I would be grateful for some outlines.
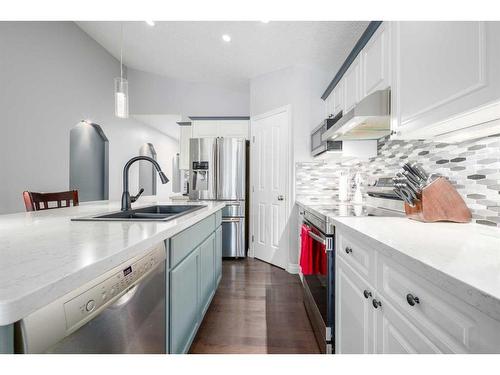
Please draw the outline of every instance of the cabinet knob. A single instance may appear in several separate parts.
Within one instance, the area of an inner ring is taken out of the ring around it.
[[[364,290],[364,292],[363,293],[365,298],[367,299],[371,297],[372,297],[372,293],[368,290]]]
[[[415,304],[419,304],[420,302],[418,297],[414,296],[411,294],[407,294],[406,298],[408,303],[410,306],[414,306]]]
[[[345,251],[347,254],[352,253],[352,248],[351,248],[347,246],[345,247]]]
[[[373,299],[372,303],[374,308],[376,309],[382,305],[382,303],[376,299]]]

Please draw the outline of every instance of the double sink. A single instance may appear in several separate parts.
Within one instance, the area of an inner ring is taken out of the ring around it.
[[[70,219],[73,221],[163,221],[163,222],[172,220],[200,209],[206,207],[205,205],[152,205],[154,206],[149,206],[130,210],[96,215],[87,217],[76,218]]]

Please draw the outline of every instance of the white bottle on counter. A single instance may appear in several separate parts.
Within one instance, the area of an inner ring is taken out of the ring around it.
[[[362,187],[363,180],[361,175],[358,171],[355,175],[355,183],[356,189],[354,195],[353,203],[356,204],[362,204],[363,202]]]
[[[342,202],[347,202],[349,199],[350,182],[349,179],[349,170],[348,168],[344,168],[340,170],[339,175],[339,201]]]

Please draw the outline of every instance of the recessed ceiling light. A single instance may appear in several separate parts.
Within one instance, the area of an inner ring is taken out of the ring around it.
[[[231,39],[230,35],[226,34],[224,34],[223,33],[222,38],[225,42],[230,42],[231,40]]]
[[[151,20],[146,20],[148,21],[144,21],[150,26],[155,26],[155,22]]]
[[[266,24],[270,22],[269,20],[261,20],[261,22]]]

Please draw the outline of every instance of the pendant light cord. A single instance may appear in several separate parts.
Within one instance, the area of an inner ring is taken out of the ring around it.
[[[120,77],[122,81],[123,79],[123,22],[120,23],[121,29],[121,33],[120,50]]]

